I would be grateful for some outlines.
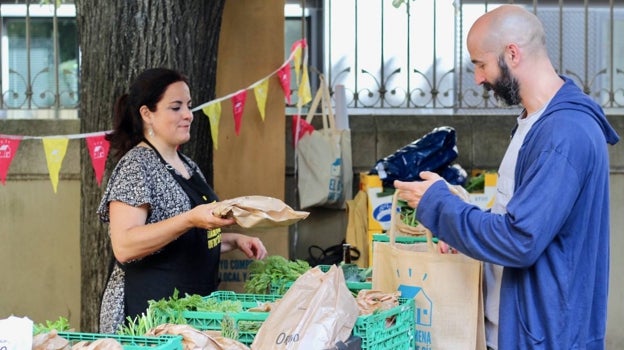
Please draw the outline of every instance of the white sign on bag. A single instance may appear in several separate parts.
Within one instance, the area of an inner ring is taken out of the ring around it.
[[[10,317],[0,320],[0,350],[32,350],[33,330],[33,321],[26,317],[21,318],[11,315]]]

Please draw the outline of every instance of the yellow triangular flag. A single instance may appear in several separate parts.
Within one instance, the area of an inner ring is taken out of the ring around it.
[[[221,111],[221,102],[217,102],[208,105],[202,109],[203,113],[207,116],[209,120],[214,149],[218,149],[218,133]]]
[[[43,138],[43,144],[46,157],[49,174],[53,187],[54,193],[56,193],[59,179],[59,174],[62,162],[65,156],[68,144],[69,139],[64,137],[50,137],[48,138]]]
[[[254,93],[258,108],[261,115],[263,122],[265,119],[266,99],[267,101],[268,89],[269,79],[265,79],[254,87]]]
[[[300,80],[301,70],[302,53],[302,49],[301,45],[299,45],[294,48],[294,56],[293,54],[294,60],[294,67],[296,78],[296,83],[298,84]]]
[[[300,107],[306,104],[312,100],[311,91],[309,80],[308,71],[307,66],[303,66],[303,74],[301,82],[299,86],[298,93],[298,106]]]

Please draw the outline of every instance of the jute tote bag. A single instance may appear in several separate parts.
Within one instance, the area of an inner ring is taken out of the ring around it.
[[[397,201],[399,194],[398,189],[393,196],[391,223],[388,233],[390,242],[374,242],[373,251],[373,265],[372,288],[388,292],[399,290],[402,297],[415,298],[415,336],[416,348],[441,350],[472,349],[485,350],[485,339],[481,275],[482,263],[460,253],[454,254],[439,254],[437,247],[432,241],[431,232],[427,230],[427,243],[413,244],[399,244],[395,242],[397,214]]]

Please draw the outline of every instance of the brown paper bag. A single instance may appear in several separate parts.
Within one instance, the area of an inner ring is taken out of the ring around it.
[[[397,213],[395,205],[400,191],[396,191],[393,198],[391,223],[388,233],[390,242],[374,242],[373,253],[373,261],[372,288],[387,292],[400,291],[402,297],[415,299],[416,310],[415,315],[415,340],[417,349],[453,350],[458,349],[485,349],[483,302],[481,275],[482,263],[461,254],[441,254],[432,241],[431,232],[427,230],[428,243],[416,244],[395,244]]]
[[[276,198],[264,196],[253,195],[233,198],[219,202],[213,210],[213,214],[216,216],[226,217],[230,216],[234,217],[238,225],[245,228],[265,228],[291,225],[300,220],[307,218],[310,212],[302,211],[296,211],[282,201]]]
[[[319,267],[314,267],[300,276],[287,291],[271,312],[258,331],[251,346],[251,349],[293,350],[326,349],[333,347],[338,341],[346,341],[350,336],[359,314],[359,309],[355,299],[347,288],[342,269],[333,264],[325,274]]]

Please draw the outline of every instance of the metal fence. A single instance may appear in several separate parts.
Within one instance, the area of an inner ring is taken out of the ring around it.
[[[20,1],[1,1],[0,8],[2,46],[0,48],[1,78],[2,93],[0,97],[0,117],[27,118],[56,118],[76,115],[75,111],[79,103],[78,86],[78,47],[74,5],[69,0],[55,7],[55,1],[42,2]]]
[[[546,33],[549,54],[558,72],[572,78],[589,95],[601,104],[607,112],[616,112],[624,106],[624,1],[606,0],[591,0],[511,1],[407,0],[398,8],[393,7],[391,0],[327,0],[323,2],[311,1],[305,19],[309,23],[323,22],[322,40],[311,41],[310,55],[322,64],[322,69],[332,87],[339,84],[345,87],[350,113],[390,113],[395,114],[442,113],[501,112],[493,95],[474,83],[471,64],[465,47],[466,33],[477,17],[502,3],[512,3],[524,6],[542,19]],[[314,33],[308,33],[308,37],[315,38]]]
[[[304,24],[293,26],[287,19],[285,48],[290,48],[290,41],[306,36],[310,45],[311,82],[315,83],[314,71],[322,71],[330,83],[332,92],[337,84],[344,85],[350,113],[390,113],[394,114],[500,112],[494,97],[474,82],[465,43],[467,30],[478,16],[502,3],[513,3],[525,6],[536,14],[544,24],[550,56],[557,70],[573,79],[610,114],[624,109],[624,1],[608,0],[534,0],[499,2],[471,0],[407,0],[397,9],[390,0],[287,0],[288,4],[302,4],[301,16],[292,18]],[[55,118],[60,110],[75,110],[79,104],[78,49],[75,21],[75,10],[71,1],[65,1],[59,6],[13,0],[0,2],[2,44],[0,48],[1,72],[0,118],[11,112],[18,116],[37,110],[47,110]],[[297,100],[293,90],[293,104]]]

